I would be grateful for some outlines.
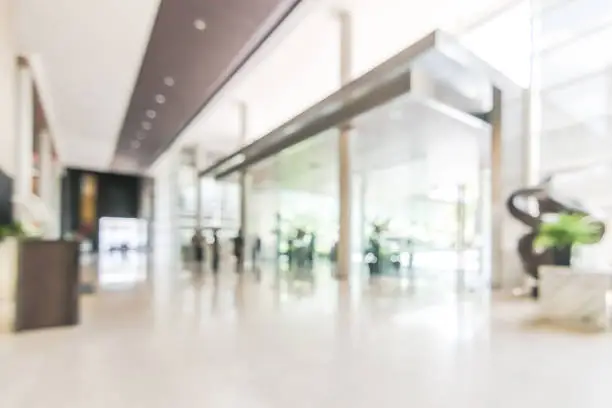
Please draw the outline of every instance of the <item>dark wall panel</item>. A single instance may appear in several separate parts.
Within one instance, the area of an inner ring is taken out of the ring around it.
[[[135,218],[139,217],[141,179],[137,177],[109,174],[99,174],[97,208],[99,217],[112,217]]]
[[[140,200],[141,196],[140,192],[142,181],[140,177],[106,173],[93,172],[77,169],[68,169],[63,181],[62,196],[62,223],[63,233],[78,233],[86,235],[93,243],[94,249],[97,249],[98,239],[98,226],[100,218],[107,217],[139,218]],[[96,183],[95,215],[97,221],[92,231],[83,228],[83,223],[81,211],[83,180],[88,175],[94,176]]]
[[[12,223],[13,219],[12,199],[13,191],[13,182],[12,178],[1,170],[0,171],[0,225],[6,225]]]
[[[289,14],[297,8],[302,0],[162,0],[133,92],[117,145],[113,168],[132,170],[134,165],[143,169],[148,168],[172,143],[201,110],[205,108],[263,44]],[[149,120],[147,110],[155,110],[154,121]],[[138,141],[139,148],[132,147]],[[199,30],[196,25],[204,25]]]

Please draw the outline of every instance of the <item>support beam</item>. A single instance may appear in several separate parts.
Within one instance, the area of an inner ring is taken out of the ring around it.
[[[53,161],[52,142],[48,132],[44,131],[39,136],[39,149],[38,153],[40,166],[39,167],[39,191],[40,197],[48,213],[49,218],[53,218],[54,193],[56,186],[55,170],[53,167]],[[57,220],[53,219],[49,219],[48,225],[45,225],[44,237],[48,238],[52,238],[55,230],[54,226]]]
[[[338,148],[339,216],[339,231],[337,255],[337,278],[342,279],[348,279],[351,270],[352,256],[352,247],[351,243],[352,233],[352,190],[351,139],[352,127],[350,123],[344,123],[339,127]],[[340,12],[338,16],[340,29],[340,70],[339,74],[340,86],[344,86],[351,81],[353,68],[352,63],[353,39],[352,18],[347,12]]]
[[[249,198],[251,187],[250,178],[247,170],[242,170],[239,178],[240,186],[240,232],[243,244],[242,253],[242,258],[239,262],[238,269],[241,273],[245,271],[245,262],[250,245],[249,216]],[[246,103],[242,102],[238,106],[239,112],[240,134],[239,142],[241,147],[246,146],[248,139],[248,107]]]
[[[491,114],[491,153],[490,162],[491,166],[490,177],[490,201],[491,215],[489,228],[490,230],[491,288],[498,289],[503,286],[504,276],[504,227],[506,208],[503,187],[502,164],[502,94],[500,90],[495,88],[493,92],[493,110]]]
[[[193,150],[194,158],[194,175],[195,201],[196,208],[195,213],[196,221],[195,219],[196,229],[199,231],[202,227],[202,195],[201,180],[199,176],[199,172],[206,164],[200,150],[200,146],[195,146]]]
[[[18,74],[18,137],[16,143],[16,150],[15,154],[16,162],[16,172],[15,195],[18,201],[25,203],[29,200],[32,194],[33,168],[34,116],[34,92],[32,75],[29,67],[25,64],[20,64]],[[22,213],[23,204],[17,207],[16,216],[17,220],[23,220],[27,215]]]
[[[533,3],[537,0],[531,0],[531,14],[530,35],[531,41],[530,64],[529,87],[523,92],[523,132],[522,155],[523,159],[522,168],[522,184],[526,187],[538,184],[541,180],[540,168],[541,156],[540,151],[542,131],[541,121],[542,115],[541,84],[540,59],[538,51],[539,47],[541,28],[541,18],[537,12],[537,6]]]

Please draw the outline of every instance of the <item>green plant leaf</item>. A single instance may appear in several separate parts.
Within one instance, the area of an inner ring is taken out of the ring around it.
[[[537,237],[534,241],[534,245],[539,248],[557,248],[571,246],[578,244],[592,244],[597,242],[601,239],[602,233],[600,224],[594,220],[584,215],[561,213],[556,220],[544,223],[540,226]]]

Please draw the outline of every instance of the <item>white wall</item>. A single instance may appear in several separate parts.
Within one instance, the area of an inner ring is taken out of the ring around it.
[[[0,168],[7,173],[14,176],[15,172],[15,151],[16,117],[15,110],[16,102],[15,98],[16,92],[16,60],[14,38],[11,19],[12,13],[11,0],[0,0],[0,146]]]

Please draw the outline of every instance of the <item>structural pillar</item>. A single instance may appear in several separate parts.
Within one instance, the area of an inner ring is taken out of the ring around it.
[[[337,278],[346,280],[350,274],[352,261],[352,247],[351,243],[352,233],[352,187],[351,142],[352,124],[344,123],[339,128],[338,152],[339,212],[339,230],[337,256]],[[352,80],[352,59],[353,41],[352,18],[347,12],[341,11],[338,16],[340,25],[340,86],[344,86]]]
[[[57,220],[53,219],[53,209],[54,201],[53,197],[56,180],[54,174],[53,161],[52,142],[48,132],[44,131],[39,136],[39,172],[39,187],[40,197],[43,203],[49,219],[45,223],[45,227],[43,233],[44,237],[48,238],[52,238],[55,230],[55,224]]]
[[[53,175],[54,187],[52,201],[52,215],[56,221],[53,234],[53,238],[61,238],[62,232],[61,222],[62,216],[62,210],[61,206],[62,200],[62,188],[63,168],[57,157],[55,153],[53,153],[52,160]]]
[[[206,164],[204,159],[199,145],[194,148],[194,174],[195,202],[196,207],[195,212],[195,216],[196,218],[195,223],[197,231],[202,229],[202,185],[201,180],[199,174],[200,170],[204,168]]]
[[[245,268],[245,261],[251,245],[251,237],[249,229],[249,198],[251,187],[250,179],[247,169],[240,172],[239,180],[240,186],[240,233],[242,237],[243,244],[242,253],[242,257],[238,266],[240,272],[244,272]],[[239,111],[240,131],[240,147],[245,146],[248,140],[248,107],[246,103],[240,102],[238,107]]]
[[[530,33],[531,42],[530,61],[529,87],[524,91],[523,100],[523,132],[522,155],[523,159],[522,168],[522,182],[524,186],[532,186],[540,183],[540,166],[541,158],[540,154],[541,138],[541,117],[542,113],[541,102],[540,68],[538,52],[539,47],[540,27],[540,19],[536,3],[535,5],[536,0],[531,0],[531,8],[530,12],[531,16]]]
[[[488,249],[489,255],[482,258],[490,259],[491,271],[491,287],[497,290],[503,286],[505,268],[504,261],[504,222],[506,215],[505,199],[503,187],[502,162],[502,94],[500,90],[496,88],[493,91],[493,109],[491,113],[491,153],[490,162],[491,166],[490,175],[490,206],[491,212],[490,223],[484,227],[487,231],[486,236],[490,237]],[[486,241],[483,245],[487,245]]]
[[[466,227],[466,184],[462,184],[458,186],[457,193],[456,219],[457,223],[456,240],[457,269],[456,278],[456,288],[459,293],[466,289],[467,280],[466,271],[466,233],[465,235]]]
[[[540,67],[538,52],[541,32],[538,5],[534,3],[538,0],[532,0],[530,32],[531,46],[529,61],[529,83],[527,89],[523,90],[521,118],[522,127],[519,150],[521,158],[519,172],[508,167],[517,166],[508,161],[504,162],[505,172],[504,180],[505,186],[503,196],[507,197],[514,189],[538,185],[541,181],[541,156],[540,151],[542,132],[541,126],[542,114]],[[526,283],[532,279],[524,273],[521,261],[516,249],[517,241],[526,231],[524,227],[506,212],[504,236],[504,275],[497,285],[505,290],[518,288],[525,289],[532,286]],[[540,211],[536,199],[529,199],[525,204],[529,212],[535,215]],[[504,148],[509,149],[509,143]]]
[[[22,220],[27,216],[24,212],[24,207],[32,195],[33,167],[33,147],[34,125],[34,97],[33,80],[30,68],[23,62],[19,64],[18,79],[18,137],[16,143],[16,179],[14,193],[18,201],[23,204],[17,206],[15,215],[18,220]]]

